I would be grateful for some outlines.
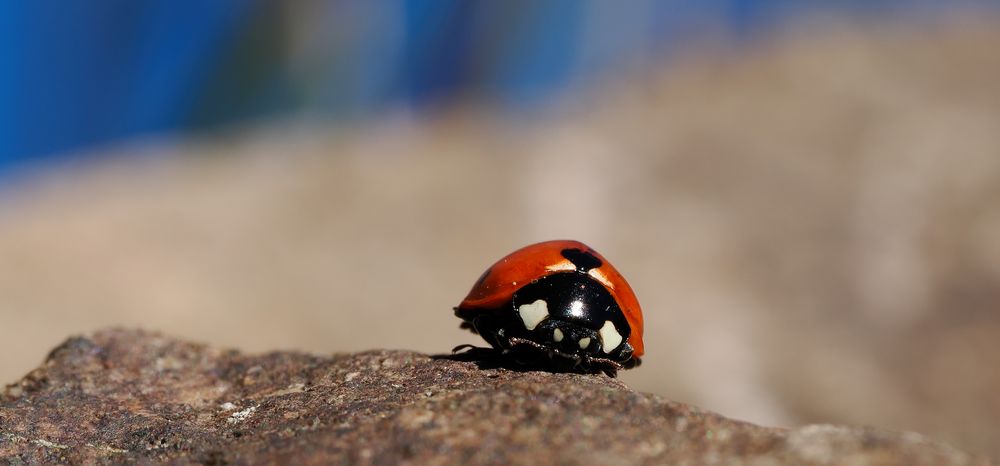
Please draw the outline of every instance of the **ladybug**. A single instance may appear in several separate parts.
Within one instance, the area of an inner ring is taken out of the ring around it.
[[[643,317],[635,294],[621,274],[601,255],[580,241],[556,240],[529,245],[502,258],[483,273],[455,311],[455,315],[463,320],[462,327],[480,335],[494,348],[505,355],[514,354],[521,363],[538,365],[549,369],[591,373],[604,372],[613,377],[618,369],[639,366],[643,352]]]

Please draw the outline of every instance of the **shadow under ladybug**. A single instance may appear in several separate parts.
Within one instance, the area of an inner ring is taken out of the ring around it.
[[[541,371],[564,373],[604,374],[616,378],[618,370],[634,368],[641,364],[641,359],[631,359],[625,364],[601,358],[584,358],[579,356],[550,349],[526,340],[508,349],[498,349],[490,347],[482,347],[466,344],[455,347],[450,354],[431,355],[434,360],[447,360],[476,363],[477,367],[484,370],[500,368],[518,372]]]

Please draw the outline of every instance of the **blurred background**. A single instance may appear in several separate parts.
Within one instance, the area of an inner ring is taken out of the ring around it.
[[[479,338],[460,330],[452,311],[484,269],[502,255],[531,242],[559,238],[581,239],[611,259],[630,281],[645,308],[647,355],[641,368],[621,375],[634,388],[764,424],[847,423],[920,431],[964,449],[1000,458],[1000,2],[994,1],[597,1],[302,2],[155,0],[0,3],[0,380],[13,383],[66,337],[113,325],[156,329],[175,336],[255,352],[286,349],[325,353],[392,347],[439,354]]]

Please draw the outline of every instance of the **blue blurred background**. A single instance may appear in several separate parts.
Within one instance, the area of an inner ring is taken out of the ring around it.
[[[0,2],[0,176],[27,163],[50,160],[124,138],[197,132],[254,119],[302,115],[334,119],[362,119],[389,108],[429,111],[459,100],[478,100],[513,109],[536,106],[572,86],[667,58],[677,47],[710,31],[713,37],[741,44],[793,17],[832,11],[869,18],[897,15],[921,16],[973,5],[996,7],[999,2],[986,0],[954,2],[888,0],[794,1],[780,0],[634,1],[625,9],[615,2],[562,0],[497,2],[452,0],[429,2],[408,0],[311,2],[152,0]]]

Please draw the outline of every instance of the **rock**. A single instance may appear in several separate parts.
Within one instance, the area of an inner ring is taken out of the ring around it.
[[[72,338],[54,350],[43,365],[6,389],[0,404],[0,455],[11,464],[53,463],[354,464],[557,464],[618,465],[634,464],[863,465],[958,465],[990,463],[913,433],[896,433],[867,428],[814,425],[791,430],[753,425],[631,389],[612,377],[520,371],[403,351],[381,351],[325,356],[285,352],[251,355],[194,344],[143,331],[105,330],[88,337]]]

